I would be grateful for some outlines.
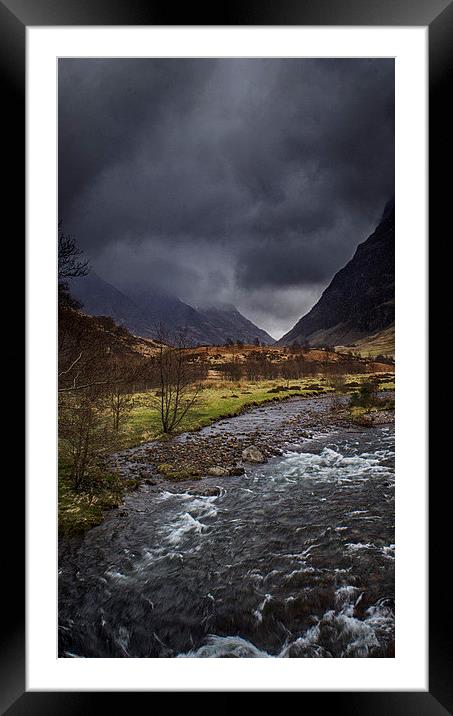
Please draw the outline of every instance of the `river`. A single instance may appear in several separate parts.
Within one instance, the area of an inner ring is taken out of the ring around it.
[[[127,497],[122,508],[110,512],[102,524],[88,532],[83,539],[61,540],[59,564],[59,656],[64,657],[318,657],[385,657],[394,656],[394,428],[391,424],[359,429],[341,427],[315,430],[311,439],[298,439],[292,418],[292,432],[281,453],[263,465],[248,465],[244,475],[208,479],[189,484],[143,485]],[[254,420],[263,421],[263,407],[238,418],[223,421],[203,432],[242,430]],[[296,410],[307,409],[308,402],[295,399],[271,408],[287,423]],[[194,484],[216,486],[218,495],[192,494]]]

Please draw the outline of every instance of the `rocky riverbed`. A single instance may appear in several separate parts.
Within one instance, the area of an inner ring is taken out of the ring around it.
[[[140,480],[152,485],[158,485],[169,480],[175,483],[182,481],[197,481],[204,477],[223,477],[243,474],[247,463],[264,463],[270,458],[280,455],[292,444],[312,440],[313,434],[340,428],[347,428],[353,431],[378,425],[389,424],[394,421],[394,411],[387,409],[378,410],[358,420],[353,418],[346,404],[348,399],[328,396],[306,399],[296,397],[280,402],[270,403],[235,416],[220,420],[211,426],[166,440],[151,442],[119,452],[112,456],[109,466],[121,476]],[[383,398],[393,398],[393,392],[386,391]]]

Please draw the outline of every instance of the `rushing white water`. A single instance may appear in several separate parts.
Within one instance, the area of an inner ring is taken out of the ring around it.
[[[394,429],[387,426],[356,432],[335,432],[294,447],[265,465],[248,468],[244,476],[209,479],[209,486],[218,485],[220,494],[207,497],[190,494],[182,484],[178,493],[145,486],[127,498],[124,509],[111,513],[102,525],[90,531],[83,540],[63,543],[60,558],[60,655],[70,657],[103,657],[277,658],[384,657],[393,655],[394,627]]]

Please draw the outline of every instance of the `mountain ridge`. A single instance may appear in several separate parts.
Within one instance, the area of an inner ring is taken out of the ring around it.
[[[180,329],[184,329],[188,343],[192,345],[202,344],[221,345],[229,340],[253,343],[256,338],[267,345],[274,344],[274,339],[244,316],[231,304],[221,304],[217,303],[202,309],[195,308],[168,293],[154,289],[135,289],[126,293],[105,280],[93,270],[86,276],[70,280],[69,286],[72,296],[82,304],[82,311],[95,316],[105,315],[109,316],[135,334],[147,338],[156,338],[161,327],[170,334]]]
[[[288,345],[296,341],[307,342],[311,345],[348,345],[384,329],[394,323],[394,228],[395,216],[394,199],[387,202],[380,221],[374,232],[364,241],[359,244],[351,260],[335,274],[332,280],[315,305],[278,341],[276,345]]]

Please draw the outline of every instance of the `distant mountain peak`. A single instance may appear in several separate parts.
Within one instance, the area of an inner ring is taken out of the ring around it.
[[[159,290],[154,287],[137,287],[124,292],[102,279],[96,272],[92,271],[86,276],[70,281],[70,292],[82,305],[82,311],[95,316],[107,315],[136,335],[148,338],[156,337],[159,325],[163,325],[170,333],[178,329],[185,329],[190,343],[194,345],[199,344],[222,345],[229,340],[252,343],[257,339],[264,344],[271,344],[275,341],[263,330],[259,328],[246,318],[231,304],[216,302],[212,305],[203,309],[190,306],[168,292]]]

